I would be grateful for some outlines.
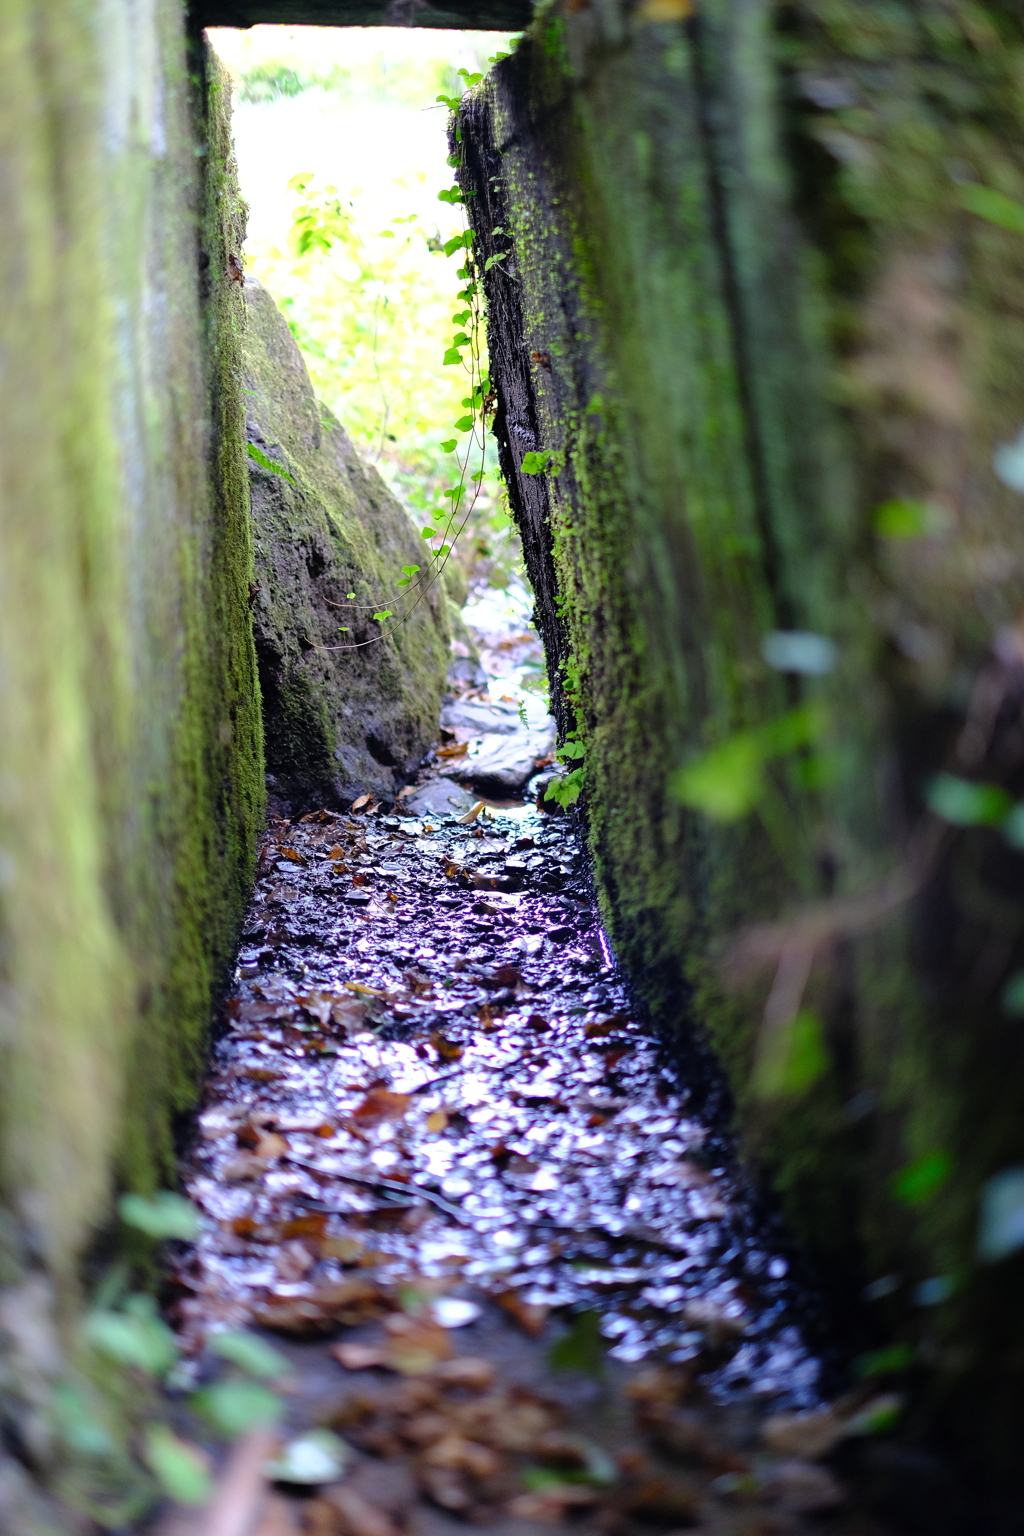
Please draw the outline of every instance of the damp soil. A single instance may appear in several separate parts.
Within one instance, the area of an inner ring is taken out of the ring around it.
[[[844,1485],[842,1457],[887,1408],[862,1392],[833,1405],[822,1400],[821,1365],[800,1329],[801,1299],[783,1254],[764,1233],[720,1135],[700,1119],[683,1074],[638,1014],[602,933],[576,824],[523,805],[430,821],[377,811],[276,821],[264,840],[245,940],[182,1178],[205,1218],[203,1236],[176,1261],[169,1308],[197,1380],[210,1370],[209,1334],[224,1327],[261,1329],[288,1356],[287,1431],[329,1427],[352,1453],[344,1476],[325,1486],[283,1487],[286,1522],[319,1536],[443,1536],[479,1522],[510,1536],[558,1528],[636,1536],[686,1530],[729,1533],[873,1530]]]

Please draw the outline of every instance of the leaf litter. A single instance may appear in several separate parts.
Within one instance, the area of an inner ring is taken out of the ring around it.
[[[698,1119],[688,1093],[610,962],[572,822],[533,811],[430,820],[388,814],[368,802],[361,815],[321,812],[273,826],[264,843],[248,928],[182,1178],[201,1228],[174,1260],[169,1316],[197,1379],[220,1338],[249,1327],[288,1358],[286,1422],[297,1438],[274,1465],[304,1468],[274,1506],[279,1527],[322,1536],[441,1536],[467,1521],[497,1523],[507,1536],[549,1526],[630,1536],[688,1528],[727,1533],[845,1529],[845,1489],[823,1461],[871,1410],[869,1388],[836,1405],[821,1400],[820,1364],[804,1341],[787,1261],[758,1229],[720,1139]]]

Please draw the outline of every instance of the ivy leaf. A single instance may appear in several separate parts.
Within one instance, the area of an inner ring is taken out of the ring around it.
[[[485,273],[498,263],[506,259],[509,253],[505,252],[495,254],[487,258],[484,269]]]
[[[547,450],[526,452],[521,465],[522,473],[533,476],[543,473],[548,464],[550,455]]]
[[[252,1376],[269,1380],[286,1376],[290,1369],[288,1360],[278,1351],[257,1336],[244,1330],[225,1330],[208,1335],[207,1346],[211,1352],[238,1366]]]
[[[437,530],[431,527],[427,526],[421,529],[421,537],[425,539],[429,539],[437,536]]]
[[[121,1197],[117,1207],[122,1220],[128,1225],[135,1227],[155,1239],[177,1238],[188,1241],[195,1240],[201,1229],[201,1217],[196,1207],[187,1199],[170,1191],[160,1191],[148,1198],[137,1194],[127,1194]]]
[[[451,205],[456,205],[464,202],[464,198],[461,190],[456,186],[451,187],[453,188],[442,190],[438,193],[438,200]]]
[[[281,1417],[282,1403],[278,1395],[266,1387],[256,1383],[233,1380],[216,1383],[192,1394],[190,1404],[220,1432],[234,1438],[252,1429],[274,1423]]]
[[[960,205],[970,212],[1012,233],[1024,234],[1024,205],[1003,193],[976,183],[970,183],[960,188]]]
[[[739,733],[693,760],[670,776],[668,789],[678,801],[689,808],[701,811],[713,820],[726,822],[737,821],[754,809],[760,800],[764,786],[764,751],[756,736],[751,733]]]
[[[436,556],[440,558],[448,555],[451,551],[451,546],[447,544],[442,544],[436,551]]]
[[[455,364],[461,364],[462,360],[462,353],[455,347],[449,347],[445,353],[443,359],[443,366],[447,366]]]
[[[400,587],[408,587],[411,583],[411,578],[400,578],[396,584]]]
[[[86,1317],[83,1327],[84,1337],[98,1352],[121,1365],[137,1368],[152,1377],[162,1377],[178,1360],[178,1350],[173,1335],[159,1317],[152,1297],[142,1294],[129,1297],[121,1311],[94,1311]]]
[[[456,430],[465,432],[471,430],[474,425],[474,419],[472,415],[467,415],[460,418],[454,425]]]
[[[930,810],[944,820],[958,826],[981,825],[994,825],[1004,820],[1013,808],[1013,800],[1006,790],[997,785],[972,783],[950,774],[943,773],[936,776],[927,788],[926,800]]]
[[[391,610],[383,610],[373,614],[372,618],[376,621],[382,622],[394,616]]]
[[[813,1009],[802,1009],[786,1024],[765,1034],[753,1076],[753,1087],[758,1099],[798,1096],[821,1077],[830,1065],[830,1058],[824,1041],[821,1019]]]
[[[417,564],[406,565],[401,568],[404,574],[411,577],[420,571],[421,567]]]
[[[443,452],[451,452],[455,450],[457,446],[457,439],[450,439],[441,443],[440,447]]]
[[[144,1459],[165,1493],[179,1504],[200,1505],[206,1501],[212,1489],[212,1478],[206,1458],[198,1448],[178,1438],[167,1425],[156,1423],[145,1426]]]
[[[952,1172],[953,1164],[949,1153],[939,1148],[923,1154],[898,1172],[891,1181],[891,1189],[895,1198],[908,1205],[921,1205],[938,1192],[947,1182]]]

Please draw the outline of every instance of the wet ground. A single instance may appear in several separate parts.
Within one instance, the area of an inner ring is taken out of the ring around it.
[[[822,1460],[872,1427],[886,1407],[862,1394],[831,1406],[821,1402],[819,1365],[802,1338],[785,1258],[759,1237],[722,1143],[694,1116],[686,1086],[634,1010],[600,928],[575,825],[527,806],[426,820],[369,808],[350,814],[319,813],[275,824],[265,840],[243,949],[183,1180],[207,1219],[203,1235],[177,1266],[171,1315],[200,1374],[211,1331],[240,1325],[266,1330],[290,1358],[289,1431],[325,1425],[340,1437],[347,1467],[287,1491],[276,1518],[320,1536],[440,1536],[476,1522],[519,1536],[558,1526],[642,1536],[684,1529],[728,1533],[874,1529],[848,1507],[842,1479]]]

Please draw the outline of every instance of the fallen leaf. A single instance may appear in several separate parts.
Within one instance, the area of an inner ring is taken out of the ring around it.
[[[525,1303],[516,1290],[508,1290],[495,1295],[495,1301],[529,1337],[536,1338],[542,1333],[547,1322],[550,1311],[550,1307]]]
[[[439,1362],[450,1358],[452,1351],[451,1341],[446,1329],[426,1318],[413,1318],[399,1312],[384,1319],[389,1336],[385,1351],[387,1363],[402,1375],[418,1376],[430,1374]]]
[[[403,1118],[413,1101],[414,1095],[394,1092],[384,1088],[371,1088],[362,1102],[352,1113],[352,1118],[365,1126],[371,1126]]]
[[[350,808],[350,812],[355,812],[360,810],[369,805],[372,799],[371,794],[364,794],[356,799],[352,804]]]
[[[308,1237],[320,1238],[324,1235],[327,1219],[327,1215],[320,1213],[313,1213],[286,1221],[281,1228],[281,1238],[286,1239],[294,1239]]]
[[[254,1309],[255,1320],[262,1325],[279,1331],[306,1334],[330,1329],[337,1323],[353,1326],[378,1316],[387,1304],[387,1299],[381,1289],[369,1279],[354,1278],[318,1288],[306,1297],[279,1297],[271,1293],[263,1305]]]
[[[494,1365],[488,1360],[475,1356],[460,1356],[439,1363],[431,1373],[434,1380],[438,1381],[449,1387],[458,1387],[476,1390],[485,1390],[492,1385],[496,1374]]]
[[[342,1342],[332,1346],[329,1353],[347,1370],[362,1370],[386,1365],[387,1359],[385,1349],[355,1342]]]
[[[767,1448],[777,1454],[789,1457],[802,1457],[813,1461],[830,1453],[845,1435],[845,1423],[831,1406],[788,1414],[775,1414],[766,1419],[762,1427],[762,1438]]]
[[[335,1509],[339,1522],[335,1528],[339,1536],[399,1536],[398,1527],[388,1514],[373,1504],[354,1489],[342,1484],[326,1489],[321,1499]]]
[[[485,808],[485,802],[479,801],[468,811],[463,815],[457,818],[458,824],[467,825],[475,821],[480,814]]]
[[[427,1116],[425,1124],[428,1131],[435,1134],[440,1134],[447,1128],[448,1122],[448,1115],[444,1109],[436,1109]]]
[[[493,1449],[455,1434],[447,1434],[430,1446],[424,1454],[423,1459],[425,1465],[467,1472],[476,1477],[482,1478],[494,1475],[501,1467],[501,1459]]]
[[[463,1047],[459,1044],[450,1040],[439,1032],[435,1032],[430,1035],[430,1043],[441,1059],[452,1062],[460,1060],[464,1053]]]

